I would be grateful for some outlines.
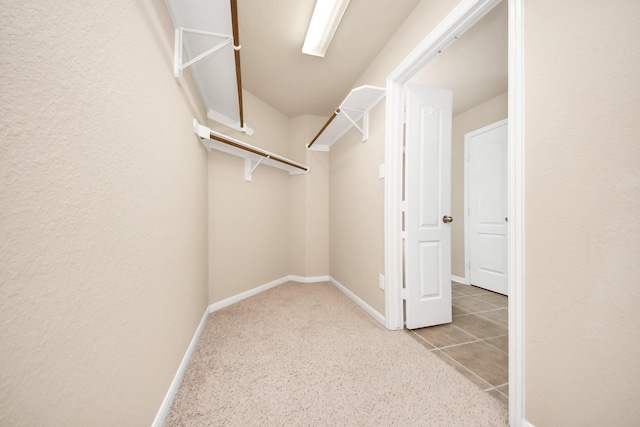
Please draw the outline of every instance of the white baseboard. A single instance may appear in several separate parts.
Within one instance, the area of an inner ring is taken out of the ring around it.
[[[466,278],[462,278],[458,276],[452,275],[451,276],[451,280],[455,282],[460,284],[469,285],[469,283]]]
[[[204,328],[209,312],[207,308],[190,343],[167,392],[152,424],[152,427],[162,427],[170,410],[176,395],[183,380],[185,373]]]
[[[529,422],[525,420],[523,420],[522,423],[522,427],[534,427],[534,425]]]
[[[305,277],[293,275],[288,276],[288,277],[290,281],[294,281],[304,283],[308,283],[325,282],[330,281],[330,276],[321,276]]]
[[[341,284],[336,280],[330,276],[329,281],[333,284],[344,293],[352,300],[376,320],[384,326],[385,324],[385,319],[383,315],[378,312],[357,296]]]
[[[241,293],[218,302],[211,304],[208,309],[209,314],[216,311],[229,306],[238,302],[245,299],[290,281],[289,276],[286,276]]]

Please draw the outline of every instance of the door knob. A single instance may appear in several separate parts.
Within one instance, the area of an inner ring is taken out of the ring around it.
[[[453,222],[453,218],[450,216],[443,216],[443,222],[445,223],[449,223]]]

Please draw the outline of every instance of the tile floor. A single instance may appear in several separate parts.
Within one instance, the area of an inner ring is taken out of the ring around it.
[[[431,351],[497,399],[508,405],[508,300],[505,296],[476,287],[452,283],[453,322],[449,324],[407,331],[413,337]]]

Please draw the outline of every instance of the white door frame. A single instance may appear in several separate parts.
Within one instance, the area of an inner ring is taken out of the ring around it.
[[[508,119],[504,119],[472,131],[465,134],[464,139],[464,225],[464,250],[465,260],[464,264],[466,284],[471,284],[471,271],[470,267],[471,255],[471,238],[470,215],[469,207],[470,207],[469,177],[470,171],[470,160],[469,155],[471,151],[471,139],[467,136],[472,135],[476,135],[504,125],[504,124],[508,124]]]
[[[457,37],[472,26],[497,5],[502,0],[462,0],[400,64],[387,78],[386,86],[387,92],[385,134],[385,263],[386,284],[385,301],[385,326],[391,330],[403,329],[404,324],[402,292],[403,282],[402,197],[403,178],[402,167],[403,133],[402,115],[404,108],[404,85],[427,63]],[[526,425],[524,410],[524,201],[524,21],[523,13],[524,0],[509,0],[508,95],[509,140],[508,146],[508,210],[510,219],[508,232],[509,331],[509,423],[514,427]]]

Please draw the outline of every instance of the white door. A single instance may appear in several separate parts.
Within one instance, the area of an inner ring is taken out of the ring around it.
[[[405,227],[406,234],[405,247],[406,326],[409,330],[452,322],[451,282],[451,227],[449,223],[451,203],[451,138],[452,116],[452,91],[413,84],[407,84],[406,150],[405,159],[406,204]]]
[[[468,244],[469,281],[473,285],[506,295],[508,291],[507,272],[507,166],[507,120],[504,120],[465,135],[465,150],[467,154],[467,169]]]

